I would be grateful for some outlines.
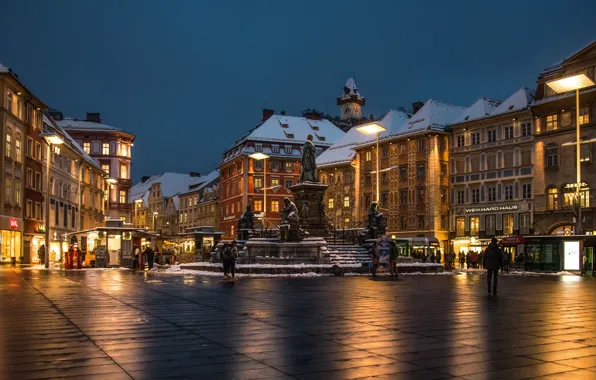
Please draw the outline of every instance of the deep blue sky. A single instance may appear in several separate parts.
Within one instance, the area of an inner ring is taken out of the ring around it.
[[[338,114],[335,102],[347,77],[354,75],[360,90],[368,99],[364,112],[379,116],[388,110],[430,97],[466,107],[482,95],[502,99],[523,85],[534,88],[537,73],[596,38],[596,1],[525,0],[503,1],[325,1],[202,1],[198,0],[154,1],[23,1],[4,1],[0,18],[0,63],[12,68],[33,92],[49,105],[73,117],[84,118],[86,112],[101,112],[103,122],[136,133],[132,173],[134,178],[166,171],[210,171],[216,167],[223,151],[260,121],[262,107],[297,115],[307,107]]]

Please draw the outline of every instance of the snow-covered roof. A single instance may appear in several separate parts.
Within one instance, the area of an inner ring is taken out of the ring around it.
[[[295,143],[302,143],[307,140],[308,135],[313,135],[313,144],[330,146],[344,135],[344,132],[329,121],[325,119],[319,120],[313,120],[302,117],[279,115],[273,115],[250,133],[245,139],[250,140],[270,141],[273,142],[279,141]]]
[[[575,51],[571,54],[567,56],[553,65],[544,69],[543,73],[544,73],[556,70],[562,66],[564,62],[574,57],[583,51],[593,46],[594,44],[596,47],[596,41],[593,40],[588,43]]]
[[[459,115],[454,119],[452,123],[455,124],[483,118],[490,115],[498,106],[502,104],[502,101],[498,100],[491,99],[486,97],[481,97],[471,106],[467,108]]]
[[[373,141],[377,138],[376,136],[366,135],[358,131],[354,126],[340,139],[331,147],[321,154],[317,159],[317,165],[321,167],[351,162],[356,152],[352,149],[356,146]],[[401,111],[391,110],[377,123],[388,129],[380,134],[380,138],[393,134],[398,132],[400,127],[408,120],[409,115]]]
[[[139,182],[132,186],[129,192],[129,201],[132,202],[142,198],[146,206],[151,186],[156,183],[160,184],[162,196],[164,198],[169,198],[181,193],[187,192],[190,186],[204,183],[208,184],[219,176],[219,171],[215,170],[207,175],[199,177],[190,175],[189,173],[178,173],[168,172],[153,176],[148,179],[144,182]]]
[[[528,108],[533,101],[535,96],[535,91],[524,87],[522,87],[517,91],[510,96],[504,101],[492,112],[490,116],[492,116],[522,110]]]
[[[6,73],[9,72],[9,68],[5,66],[0,63],[0,72]]]
[[[399,133],[404,133],[434,129],[444,130],[447,125],[453,122],[461,113],[465,111],[465,108],[444,103],[433,99],[430,99],[403,125]]]
[[[344,86],[343,91],[340,97],[340,98],[344,99],[348,99],[352,97],[352,96],[356,96],[363,99],[364,97],[361,96],[358,90],[355,80],[351,77],[349,77],[346,82]]]
[[[81,131],[89,131],[112,132],[126,132],[121,129],[115,127],[100,123],[89,121],[82,120],[78,120],[73,118],[65,118],[61,120],[55,122],[66,130]]]
[[[83,157],[84,160],[98,169],[102,170],[98,162],[97,162],[85,152],[83,148],[59,125],[55,121],[47,112],[43,112],[43,122],[54,129],[58,133],[65,139],[70,147],[76,152]]]

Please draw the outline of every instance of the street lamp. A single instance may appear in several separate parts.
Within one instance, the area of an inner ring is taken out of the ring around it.
[[[141,199],[137,199],[134,201],[135,209],[135,219],[133,225],[134,226],[136,227],[137,224],[139,224],[138,221],[138,215],[137,210],[138,206],[144,201]]]
[[[566,77],[550,81],[545,84],[558,94],[575,90],[576,94],[576,167],[576,195],[578,204],[578,208],[576,224],[576,235],[580,235],[582,227],[581,204],[580,194],[581,186],[581,153],[580,120],[579,91],[584,88],[593,86],[596,84],[584,74],[580,74],[572,76]]]
[[[154,211],[153,214],[153,231],[156,232],[156,217],[158,214],[158,212]]]
[[[379,175],[380,171],[379,150],[379,134],[382,132],[387,130],[386,128],[376,123],[370,123],[372,124],[367,124],[357,127],[356,126],[356,130],[362,133],[367,135],[376,134],[376,171],[375,169],[376,175],[376,202],[378,203],[380,198]]]
[[[248,156],[254,160],[259,161],[263,160],[263,181],[265,186],[263,188],[264,197],[263,204],[264,202],[263,211],[263,226],[265,229],[267,205],[266,194],[267,189],[266,184],[267,184],[266,179],[267,159],[271,157],[261,152],[257,152],[250,155]]]
[[[60,136],[53,132],[40,133],[40,136],[43,138],[47,145],[46,164],[46,188],[45,211],[45,251],[44,258],[45,268],[49,268],[49,230],[50,208],[50,168],[51,154],[53,145],[60,145],[64,143],[64,142]]]

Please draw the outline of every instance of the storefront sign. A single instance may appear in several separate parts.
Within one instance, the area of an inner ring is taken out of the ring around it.
[[[467,208],[465,209],[465,213],[483,213],[488,212],[509,211],[513,211],[518,210],[518,205],[510,205],[508,206],[494,206],[490,207],[472,208]]]
[[[505,237],[501,240],[501,244],[504,245],[520,245],[524,243],[524,240],[522,236],[508,236],[510,237]]]
[[[11,229],[18,229],[19,227],[18,220],[14,219],[10,219],[9,224]]]
[[[224,216],[224,221],[231,220],[235,219],[235,216],[226,216],[225,218]]]
[[[40,233],[44,233],[46,232],[46,228],[45,224],[37,224],[35,228],[35,232]]]
[[[580,270],[580,241],[564,241],[564,270]]]

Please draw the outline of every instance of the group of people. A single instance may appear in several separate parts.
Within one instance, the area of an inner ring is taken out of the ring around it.
[[[478,252],[470,250],[466,253],[461,250],[458,256],[459,264],[461,269],[466,268],[481,269],[486,267],[486,250]],[[508,252],[504,252],[499,248],[501,252],[502,263],[502,269],[509,272],[511,265],[511,258]]]
[[[152,247],[147,245],[143,251],[136,245],[133,249],[133,269],[139,269],[142,262],[146,263],[149,269],[152,269],[155,263],[165,264],[169,264],[176,261],[175,254],[169,249],[160,251],[158,247]],[[164,261],[161,257],[165,255],[170,255]],[[144,260],[140,260],[142,255]]]

